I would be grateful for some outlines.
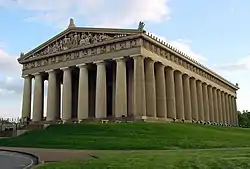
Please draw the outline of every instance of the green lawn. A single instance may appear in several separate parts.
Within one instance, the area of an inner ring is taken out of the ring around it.
[[[75,124],[57,125],[51,126],[44,130],[29,132],[21,136],[14,138],[0,140],[0,146],[36,147],[45,148],[75,149],[116,150],[121,149],[125,150],[140,149],[148,150],[171,149],[205,148],[237,147],[250,147],[250,130],[248,129],[224,127],[212,126],[207,126],[195,124],[151,123],[127,123],[129,124],[121,123],[117,124],[113,123],[108,124],[92,123],[86,124]]]
[[[174,152],[158,151],[154,151],[147,153],[133,153],[129,152],[123,153],[122,152],[106,153],[100,154],[97,158],[84,161],[50,163],[37,167],[37,169],[73,169],[71,168],[78,169],[142,169],[199,169],[250,169],[250,149],[246,150],[236,151],[178,151]]]

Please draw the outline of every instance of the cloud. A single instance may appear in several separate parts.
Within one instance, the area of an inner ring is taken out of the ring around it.
[[[20,93],[21,91],[20,80],[21,82],[20,73],[21,67],[17,61],[17,57],[9,54],[2,49],[0,47],[0,95],[5,95],[17,93]]]
[[[237,105],[239,110],[243,110],[246,109],[250,110],[249,104],[250,100],[249,96],[250,94],[249,88],[250,84],[250,82],[248,78],[250,73],[250,56],[245,56],[247,57],[243,57],[234,62],[230,63],[221,64],[217,64],[213,66],[216,71],[221,75],[229,80],[235,84],[236,83],[238,83],[240,88],[237,93]]]
[[[70,16],[77,19],[82,20],[89,25],[109,27],[123,27],[130,26],[136,24],[141,20],[148,22],[158,22],[169,19],[171,11],[169,7],[169,0],[118,0],[108,0],[110,1],[102,0],[74,0],[74,2],[71,0],[52,0],[18,0],[12,1],[0,0],[0,6],[3,6],[7,8],[15,8],[28,11],[35,11],[37,14],[30,16],[25,20],[32,21],[44,21],[50,24],[55,24],[65,27],[68,22]]]
[[[246,56],[248,57],[244,57],[233,63],[229,63],[217,65],[214,65],[215,68],[219,70],[226,71],[250,71],[250,56]]]
[[[18,56],[12,56],[6,52],[2,49],[0,47],[0,73],[8,73],[15,72],[15,73],[20,70],[21,67],[17,61]]]
[[[192,58],[197,61],[202,63],[208,60],[200,54],[194,51],[191,46],[192,45],[192,41],[190,40],[182,39],[178,39],[176,40],[168,42],[174,47],[185,53]]]

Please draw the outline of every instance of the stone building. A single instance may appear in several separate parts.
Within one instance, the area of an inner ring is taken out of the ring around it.
[[[33,122],[39,122],[43,120],[50,122],[61,120],[65,122],[75,120],[81,121],[86,120],[115,119],[128,118],[130,119],[152,121],[158,120],[163,121],[171,121],[175,120],[188,122],[195,121],[222,123],[226,123],[232,125],[237,125],[236,91],[239,89],[237,85],[232,84],[217,74],[205,67],[182,52],[172,47],[168,44],[149,34],[142,29],[142,22],[138,29],[122,29],[92,28],[76,27],[72,19],[67,29],[28,53],[22,54],[18,60],[23,66],[22,75],[24,82],[22,112],[22,117],[31,117]],[[47,115],[44,120],[44,81],[48,79],[47,108]],[[32,94],[32,88],[34,84],[34,91]],[[33,103],[33,110],[30,109]]]

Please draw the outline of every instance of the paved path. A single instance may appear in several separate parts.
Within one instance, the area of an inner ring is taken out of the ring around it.
[[[29,169],[33,166],[37,164],[37,159],[35,157],[28,155],[15,152],[4,151],[0,151],[0,159],[1,169]]]
[[[220,148],[200,149],[186,149],[166,150],[76,150],[56,149],[35,148],[31,148],[11,147],[0,147],[0,151],[1,150],[24,152],[31,154],[32,154],[38,157],[40,162],[50,162],[59,161],[80,160],[85,160],[91,158],[93,158],[93,156],[98,156],[98,154],[105,152],[114,152],[118,151],[126,153],[135,152],[145,152],[145,153],[154,151],[155,152],[161,152],[166,151],[164,152],[189,151],[223,151],[244,150],[250,150],[250,147],[228,148]],[[1,165],[1,160],[0,163]]]

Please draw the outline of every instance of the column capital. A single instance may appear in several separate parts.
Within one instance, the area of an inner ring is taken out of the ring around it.
[[[137,58],[139,58],[145,59],[145,57],[143,55],[139,54],[134,54],[136,55],[132,55],[128,56],[134,59]]]
[[[162,62],[158,61],[155,61],[155,64],[158,66],[165,67],[165,66]]]
[[[183,72],[179,71],[181,70],[175,69],[177,70],[173,70],[178,74],[183,75]]]
[[[209,83],[208,86],[208,87],[212,89],[213,89],[213,85],[212,87]]]
[[[53,69],[45,71],[45,73],[51,73],[56,71]]]
[[[39,72],[32,74],[34,76],[43,75]]]
[[[121,61],[125,61],[125,57],[121,56],[123,57],[112,58],[114,59],[111,59],[117,62]]]
[[[102,65],[107,63],[103,60],[99,60],[99,61],[92,62],[97,65]]]
[[[202,82],[202,85],[207,86],[209,86],[206,82]]]
[[[87,66],[87,64],[85,63],[81,64],[76,65],[76,67],[81,68],[86,68]]]
[[[146,59],[149,63],[150,62],[156,63],[156,61],[149,57],[146,57]]]
[[[26,75],[22,75],[22,78],[26,79],[27,78],[32,78],[32,75],[28,74]]]
[[[184,73],[183,76],[184,77],[188,77],[190,79],[191,78],[188,74]]]
[[[62,71],[70,69],[70,67],[63,67],[59,69],[62,70],[64,70]]]
[[[168,66],[166,66],[166,69],[170,70],[174,70],[172,67]]]
[[[192,76],[190,76],[190,80],[195,80],[196,82],[196,78]]]

